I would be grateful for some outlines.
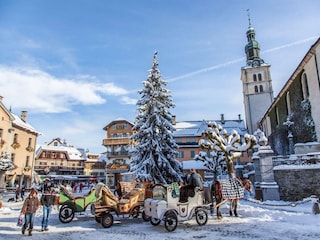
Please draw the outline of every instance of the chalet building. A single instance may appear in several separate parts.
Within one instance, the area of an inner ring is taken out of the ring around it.
[[[269,140],[269,143],[277,155],[285,155],[292,154],[294,150],[292,145],[299,143],[317,142],[320,138],[320,85],[320,38],[318,38],[316,42],[312,45],[295,70],[289,78],[279,93],[260,120],[260,126],[265,133]]]
[[[89,153],[88,152],[86,161],[84,163],[84,175],[89,176],[90,176],[89,181],[97,182],[104,181],[105,183],[106,175],[106,159],[103,154],[95,154]]]
[[[10,160],[13,164],[13,168],[9,170],[3,171],[0,170],[0,188],[3,189],[7,187],[13,187],[18,184],[30,187],[32,182],[34,161],[37,137],[41,134],[27,122],[27,111],[22,111],[20,118],[5,107],[2,101],[3,97],[0,97],[0,151],[1,161],[5,158]]]
[[[117,180],[120,179],[120,174],[129,171],[130,167],[130,159],[129,150],[132,145],[132,140],[129,138],[132,136],[133,132],[132,128],[133,124],[128,121],[124,119],[119,118],[111,122],[102,129],[106,131],[106,137],[103,141],[102,145],[106,147],[107,151],[106,152],[107,162],[106,169],[106,173],[107,177],[106,182],[109,186],[114,186]]]
[[[207,168],[203,164],[201,161],[194,160],[194,157],[199,154],[201,150],[198,143],[200,139],[205,139],[204,131],[208,128],[208,124],[213,121],[222,126],[222,128],[226,130],[229,136],[233,130],[236,130],[240,135],[243,140],[244,135],[248,133],[243,120],[239,114],[238,119],[234,120],[226,120],[223,113],[220,118],[221,119],[216,120],[188,121],[184,121],[178,122],[174,116],[173,119],[173,125],[176,130],[173,134],[174,138],[176,142],[179,147],[177,150],[178,154],[176,158],[178,161],[182,162],[184,171],[188,171],[191,167],[197,169],[200,174],[204,177],[209,173],[206,173]],[[249,162],[251,158],[251,152],[244,152],[238,161],[239,165],[243,165]]]
[[[39,145],[36,152],[34,168],[35,172],[40,175],[84,175],[84,169],[86,158],[86,152],[82,149],[78,149],[69,144],[65,141],[61,141],[61,138],[56,138],[47,144]]]

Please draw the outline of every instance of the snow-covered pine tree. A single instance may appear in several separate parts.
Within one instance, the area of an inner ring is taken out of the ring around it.
[[[132,139],[136,144],[131,151],[131,167],[130,172],[134,173],[137,180],[143,181],[149,181],[153,180],[156,183],[161,183],[166,184],[182,181],[182,167],[179,161],[175,159],[177,153],[176,148],[178,147],[173,137],[173,132],[175,129],[172,124],[172,116],[169,109],[174,107],[170,92],[165,87],[167,82],[162,79],[158,66],[157,52],[155,52],[152,67],[149,71],[147,80],[143,81],[144,88],[138,92],[142,97],[137,103],[138,114],[135,120],[133,130],[138,132],[132,135]]]

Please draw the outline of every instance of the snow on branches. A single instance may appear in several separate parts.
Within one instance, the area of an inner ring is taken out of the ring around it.
[[[174,158],[177,154],[176,148],[178,147],[173,137],[174,128],[171,122],[172,116],[169,110],[174,105],[171,99],[170,91],[164,88],[167,82],[162,79],[161,74],[158,68],[157,52],[155,52],[152,67],[149,71],[148,78],[143,83],[144,88],[138,92],[142,97],[137,103],[138,113],[133,130],[137,132],[131,136],[136,144],[131,151],[131,167],[130,172],[134,173],[137,180],[144,181],[149,181],[153,180],[156,183],[161,183],[165,184],[169,183],[182,181],[182,165]]]
[[[207,156],[205,151],[201,151],[199,155],[197,155],[195,159],[203,161],[205,165],[210,170],[216,175],[219,167],[224,163],[226,164],[228,172],[229,177],[232,178],[234,177],[234,167],[233,163],[234,159],[239,158],[241,154],[251,148],[255,145],[257,141],[255,136],[247,134],[245,134],[243,140],[241,138],[237,131],[233,130],[229,136],[226,130],[223,129],[221,125],[219,125],[215,122],[213,122],[208,124],[207,130],[205,131],[206,139],[200,139],[199,144],[202,149],[211,150],[210,156]]]

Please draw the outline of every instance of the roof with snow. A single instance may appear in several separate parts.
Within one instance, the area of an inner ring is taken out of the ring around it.
[[[116,118],[116,119],[112,121],[103,128],[103,130],[106,130],[107,132],[108,127],[113,124],[117,122],[126,122],[130,124],[132,127],[134,124],[127,120],[121,117],[120,117]]]
[[[37,157],[44,151],[60,152],[64,152],[67,153],[68,157],[68,159],[73,160],[86,160],[86,155],[82,155],[84,154],[76,148],[75,147],[61,146],[43,145],[38,145],[37,148],[36,153],[36,157]]]
[[[14,117],[13,124],[20,127],[25,130],[29,131],[38,135],[42,134],[36,130],[36,129],[26,122],[23,121],[20,117],[15,114],[11,112],[12,116]]]
[[[193,169],[200,170],[208,170],[208,169],[205,165],[204,167],[204,162],[200,161],[193,160],[189,160],[187,161],[183,161],[182,164],[183,170],[189,170],[193,168]]]
[[[232,130],[236,130],[240,135],[241,136],[243,136],[248,133],[243,120],[223,120],[225,121],[217,120],[203,120],[201,121],[185,121],[177,122],[174,126],[176,130],[173,134],[175,136],[173,137],[194,136],[201,136],[203,132],[207,129],[208,123],[212,122],[216,122],[218,124],[222,126],[222,128],[226,130],[228,134],[231,134]]]

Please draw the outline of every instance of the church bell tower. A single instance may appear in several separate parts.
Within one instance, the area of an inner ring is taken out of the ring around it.
[[[272,81],[270,73],[270,69],[271,65],[264,62],[260,57],[260,48],[259,44],[255,39],[255,30],[251,25],[250,14],[249,17],[249,27],[246,33],[247,37],[247,43],[245,47],[246,59],[246,66],[241,68],[241,79],[243,87],[243,95],[244,99],[245,115],[246,125],[249,133],[252,134],[259,128],[259,122],[267,110],[270,106],[273,100],[273,96]]]

